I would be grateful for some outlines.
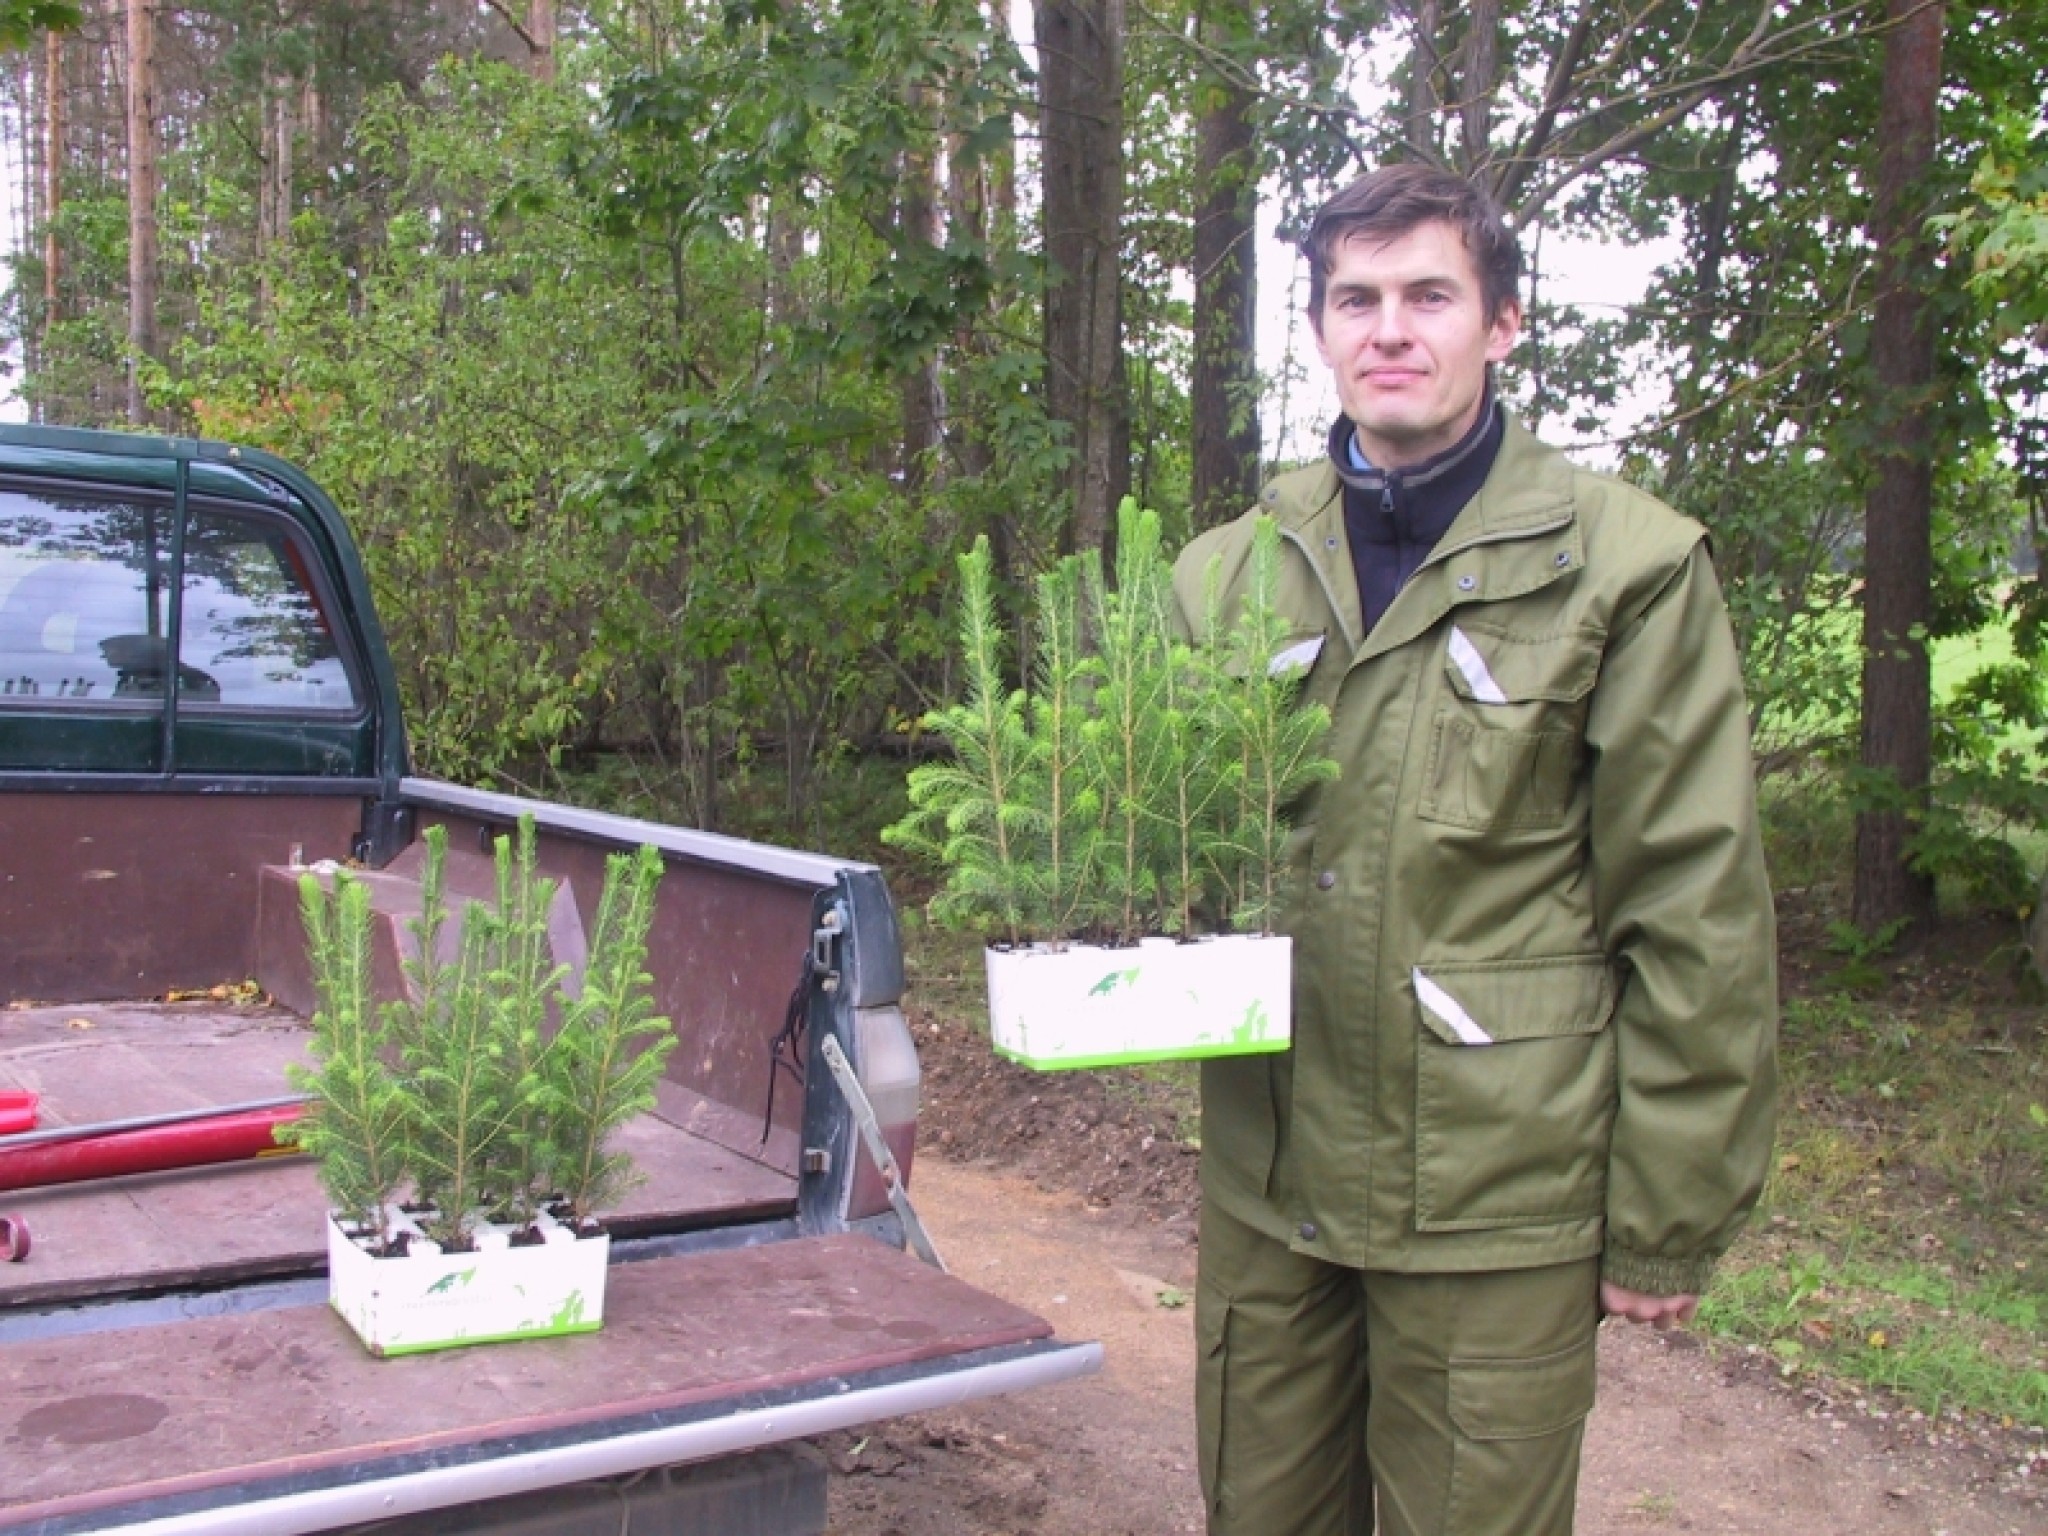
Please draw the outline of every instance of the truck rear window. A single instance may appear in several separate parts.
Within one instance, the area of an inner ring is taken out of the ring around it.
[[[54,708],[141,705],[162,698],[170,655],[171,509],[162,504],[42,495],[0,488],[0,694],[10,705],[27,698]],[[188,514],[178,672],[180,707],[354,712],[358,700],[325,614],[302,575],[312,564],[295,555],[286,526],[268,519],[193,505]]]
[[[182,613],[181,666],[201,672],[212,682],[219,704],[242,707],[354,711],[357,700],[324,610],[303,577],[313,563],[296,556],[281,526],[206,509],[194,509],[185,544],[185,586]],[[183,699],[199,702],[188,679]]]

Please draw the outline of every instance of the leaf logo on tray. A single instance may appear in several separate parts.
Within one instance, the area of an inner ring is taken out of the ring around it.
[[[1135,986],[1141,968],[1134,967],[1126,970],[1112,971],[1090,989],[1089,996],[1103,996],[1112,993],[1118,985]]]

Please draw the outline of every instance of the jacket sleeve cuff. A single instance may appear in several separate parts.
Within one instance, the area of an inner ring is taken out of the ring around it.
[[[1604,1251],[1601,1278],[1629,1290],[1652,1296],[1701,1295],[1706,1291],[1719,1255],[1679,1259],[1641,1255],[1610,1246]]]

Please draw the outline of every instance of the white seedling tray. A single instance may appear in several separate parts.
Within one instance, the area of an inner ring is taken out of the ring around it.
[[[445,1255],[418,1241],[405,1257],[374,1257],[341,1229],[331,1214],[327,1222],[331,1303],[376,1356],[393,1356],[503,1340],[556,1336],[594,1331],[601,1325],[610,1236],[579,1237],[543,1215],[548,1241],[524,1246],[508,1246],[502,1233],[483,1228],[478,1251]],[[407,1217],[399,1216],[399,1229],[418,1232]]]
[[[1278,1051],[1290,1045],[1291,940],[1283,936],[1233,935],[1181,942],[1161,937],[1118,948],[1071,944],[1057,948],[1035,945],[985,951],[992,1039],[998,1053],[1041,1070]]]

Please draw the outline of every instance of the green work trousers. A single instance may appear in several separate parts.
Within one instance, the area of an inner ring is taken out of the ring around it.
[[[1206,1205],[1202,1213],[1197,1301],[1199,1456],[1210,1536],[1369,1536],[1377,1528],[1385,1536],[1570,1536],[1584,1425],[1594,1398],[1598,1259],[1506,1272],[1413,1275],[1352,1269],[1305,1256]]]

